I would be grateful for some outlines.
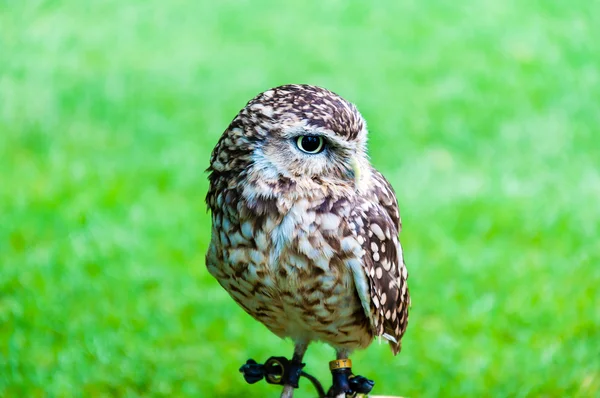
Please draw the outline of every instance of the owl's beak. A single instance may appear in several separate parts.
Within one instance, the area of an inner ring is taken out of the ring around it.
[[[350,161],[350,164],[352,168],[353,176],[354,174],[355,189],[358,189],[358,185],[360,181],[361,175],[361,170],[360,165],[356,158],[352,157]]]

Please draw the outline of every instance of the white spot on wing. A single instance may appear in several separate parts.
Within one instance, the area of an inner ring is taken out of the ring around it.
[[[375,223],[371,223],[369,227],[378,238],[379,240],[384,241],[385,239],[385,235],[383,231],[379,225]]]
[[[382,336],[384,338],[395,343],[396,344],[399,342],[392,336],[386,333],[383,333]]]

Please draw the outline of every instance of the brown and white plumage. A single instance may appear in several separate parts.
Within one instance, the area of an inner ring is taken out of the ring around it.
[[[234,119],[213,150],[209,171],[210,186],[206,200],[212,214],[212,238],[206,259],[208,269],[239,305],[278,336],[291,338],[299,346],[305,347],[312,341],[319,340],[331,344],[341,357],[354,349],[367,347],[376,335],[388,339],[394,354],[400,352],[400,341],[406,328],[410,301],[407,285],[407,274],[399,241],[400,219],[394,191],[384,177],[369,164],[366,152],[366,124],[355,106],[328,90],[308,85],[286,85],[266,91],[249,102]],[[320,141],[325,148],[311,154],[303,150],[314,147]]]

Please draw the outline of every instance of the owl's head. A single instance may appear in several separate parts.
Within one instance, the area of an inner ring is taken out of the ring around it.
[[[329,90],[309,85],[285,85],[263,92],[249,102],[234,119],[215,148],[211,160],[211,172],[232,174],[244,179],[243,183],[261,186],[275,193],[279,189],[302,191],[333,187],[358,189],[362,177],[369,167],[366,152],[367,129],[365,121],[354,105]]]

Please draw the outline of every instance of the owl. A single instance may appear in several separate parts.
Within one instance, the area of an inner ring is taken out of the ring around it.
[[[299,365],[310,342],[322,341],[336,349],[336,360],[331,363],[332,369],[344,364],[353,350],[365,348],[378,336],[388,341],[394,356],[401,350],[401,339],[406,329],[410,302],[406,269],[398,236],[401,224],[395,193],[389,182],[369,162],[367,154],[367,130],[365,121],[355,106],[329,90],[311,85],[285,85],[263,92],[247,103],[225,131],[212,152],[209,169],[209,189],[205,200],[212,215],[212,237],[206,256],[208,271],[243,309],[279,337],[291,339],[295,345],[292,362]],[[287,386],[297,387],[296,380],[288,380]]]

